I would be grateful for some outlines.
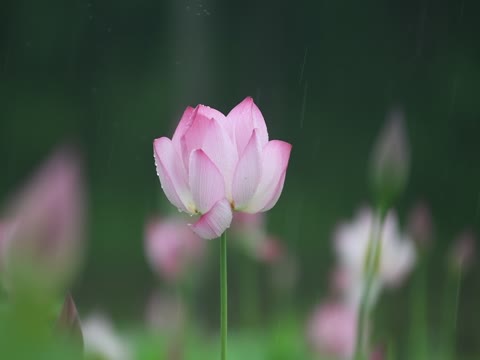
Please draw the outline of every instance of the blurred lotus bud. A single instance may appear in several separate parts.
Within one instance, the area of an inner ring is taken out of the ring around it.
[[[182,331],[186,320],[186,316],[184,306],[180,299],[160,292],[154,292],[151,296],[146,307],[146,321],[152,331],[164,334],[177,335]]]
[[[410,152],[405,127],[404,115],[402,111],[398,110],[394,110],[389,115],[385,126],[381,133],[373,150],[371,161],[371,169],[370,176],[373,189],[378,201],[384,206],[389,207],[391,202],[402,192],[406,184],[408,178],[410,161]]]
[[[2,253],[3,261],[4,279],[9,290],[13,290],[25,287],[30,290],[35,289],[42,291],[61,291],[67,286],[76,273],[81,261],[83,252],[84,215],[84,196],[81,169],[78,158],[75,154],[67,151],[59,151],[43,166],[21,192],[13,198],[10,205],[7,209],[7,216],[9,223],[8,230],[2,239],[3,247]]]
[[[115,331],[109,319],[103,315],[99,314],[93,314],[86,318],[82,323],[82,329],[84,340],[85,355],[89,358],[108,360],[128,360],[133,359],[130,348],[120,336]]]
[[[410,212],[407,225],[408,231],[412,237],[415,242],[421,247],[425,247],[429,245],[432,240],[433,228],[432,216],[429,207],[425,203],[421,202],[416,205]]]
[[[453,248],[451,252],[451,258],[453,266],[461,271],[465,270],[467,268],[471,265],[474,260],[475,252],[475,245],[476,241],[474,233],[470,230],[467,230],[460,234],[457,238],[454,243]]]
[[[203,257],[205,248],[205,242],[188,228],[181,218],[175,217],[162,219],[158,218],[153,220],[148,223],[146,227],[145,242],[145,249],[147,258],[152,268],[162,277],[169,281],[176,281],[185,273],[187,269],[193,265],[198,264]]]
[[[334,245],[342,275],[342,286],[350,281],[345,290],[346,295],[353,303],[360,300],[365,279],[365,265],[374,222],[379,221],[370,209],[361,209],[352,222],[339,225],[334,233]],[[378,294],[382,286],[397,287],[412,269],[416,258],[415,248],[410,238],[400,232],[396,215],[391,211],[386,216],[381,234],[381,249],[378,268],[374,281],[372,294]],[[374,303],[375,298],[369,300]]]
[[[340,359],[351,359],[354,351],[356,340],[357,314],[354,309],[341,303],[328,302],[320,305],[316,309],[310,319],[307,328],[307,336],[310,347],[319,355],[330,356]]]
[[[83,337],[78,312],[74,301],[72,296],[68,294],[65,299],[60,315],[57,322],[57,327],[61,334],[65,335],[69,339],[83,349]]]

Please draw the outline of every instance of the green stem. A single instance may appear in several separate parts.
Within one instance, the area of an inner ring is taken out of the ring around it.
[[[427,318],[427,305],[428,281],[427,277],[428,273],[428,253],[420,254],[420,259],[417,272],[413,274],[412,285],[410,292],[410,327],[408,335],[409,340],[409,359],[414,360],[419,360],[428,359],[431,357],[429,353],[429,342]]]
[[[455,334],[457,329],[458,316],[460,297],[461,288],[462,280],[462,273],[463,272],[459,271],[456,275],[456,290],[454,312],[453,330]]]
[[[461,269],[451,268],[453,269],[449,269],[445,291],[444,299],[444,323],[443,328],[444,328],[442,341],[443,345],[443,359],[449,360],[455,358],[456,344],[456,330],[461,287],[462,274]]]
[[[374,220],[372,225],[371,234],[368,245],[364,271],[366,276],[365,287],[363,291],[359,309],[357,324],[357,332],[354,359],[357,360],[368,360],[368,321],[370,314],[370,300],[376,273],[378,269],[381,253],[381,236],[385,214],[385,211],[379,211],[378,222]]]
[[[228,315],[227,306],[228,299],[227,288],[227,236],[225,231],[222,235],[220,241],[221,246],[220,261],[220,281],[221,303],[221,360],[226,360],[227,346],[227,335],[228,325],[227,313]]]

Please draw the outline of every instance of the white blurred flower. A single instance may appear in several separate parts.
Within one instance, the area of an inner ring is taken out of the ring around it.
[[[125,342],[115,331],[109,319],[103,315],[99,314],[92,314],[82,322],[82,329],[84,341],[84,346],[86,355],[91,356],[99,356],[103,359],[108,360],[129,360],[134,358],[131,355],[129,346]]]
[[[334,236],[334,245],[342,275],[342,286],[348,301],[358,305],[362,294],[365,281],[365,274],[366,260],[373,226],[378,226],[379,218],[373,215],[371,209],[361,209],[352,222],[341,224],[337,229]],[[400,232],[396,214],[391,211],[386,216],[381,234],[381,251],[378,268],[373,282],[370,303],[374,303],[376,297],[383,286],[391,287],[399,285],[413,267],[416,256],[414,244],[410,238]]]

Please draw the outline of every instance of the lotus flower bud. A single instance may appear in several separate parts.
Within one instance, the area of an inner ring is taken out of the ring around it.
[[[379,137],[373,150],[370,173],[371,183],[378,202],[383,206],[389,208],[390,204],[403,190],[406,184],[408,178],[410,162],[410,151],[408,143],[403,112],[399,110],[395,110],[387,117],[387,122]]]
[[[84,200],[80,165],[77,156],[69,152],[61,151],[55,154],[39,171],[19,194],[13,198],[7,212],[8,225],[3,237],[1,254],[3,258],[1,262],[5,282],[9,291],[27,286],[31,290],[35,288],[41,291],[62,291],[70,281],[78,268],[82,257],[84,225]]]

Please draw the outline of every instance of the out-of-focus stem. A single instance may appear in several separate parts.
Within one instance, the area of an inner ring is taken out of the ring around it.
[[[428,269],[428,254],[423,254],[420,259],[420,263],[417,271],[414,275],[413,281],[413,285],[410,292],[410,319],[409,342],[409,359],[414,360],[421,360],[430,358],[429,351],[429,344],[427,320],[427,292],[428,283],[427,279]]]
[[[381,255],[381,237],[385,213],[384,211],[379,211],[378,220],[374,220],[372,225],[371,234],[368,246],[365,267],[365,286],[362,295],[358,313],[356,339],[356,343],[354,357],[355,360],[368,360],[368,322],[370,315],[370,301],[372,294],[373,286]]]
[[[461,287],[462,273],[461,269],[455,269],[449,269],[445,290],[443,310],[444,321],[443,328],[443,336],[442,341],[443,345],[442,358],[446,360],[450,360],[455,358],[456,340],[456,329]]]
[[[226,360],[227,346],[227,340],[228,320],[227,316],[228,312],[228,308],[227,277],[227,236],[225,231],[222,235],[220,241],[220,281],[221,303],[221,360]]]

